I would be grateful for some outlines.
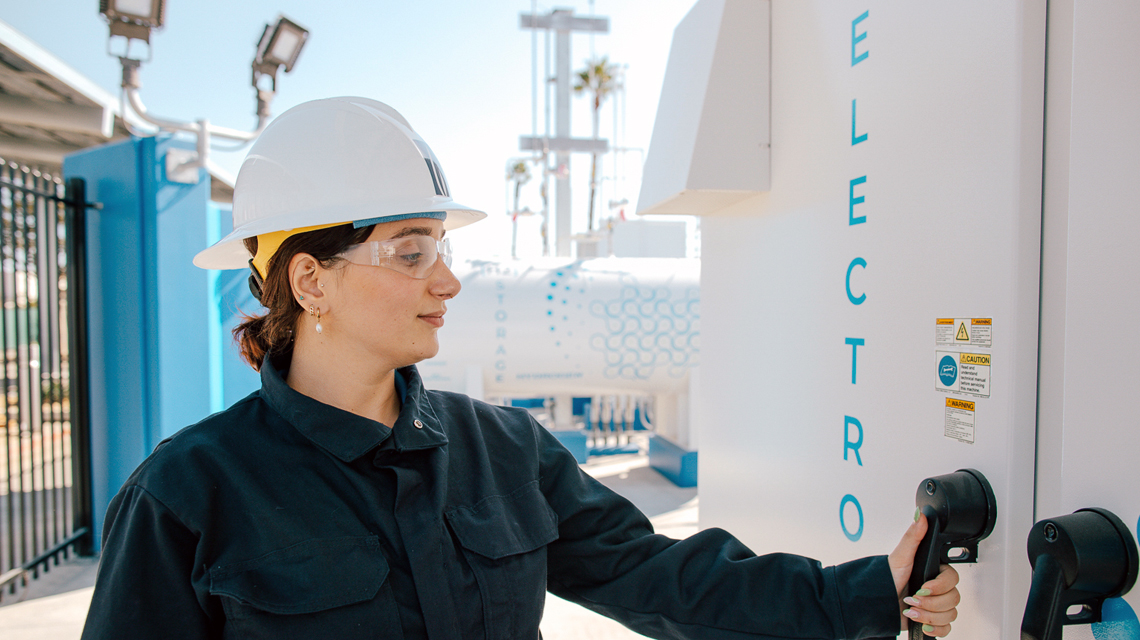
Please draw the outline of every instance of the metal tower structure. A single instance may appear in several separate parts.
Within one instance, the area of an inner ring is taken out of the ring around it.
[[[570,106],[571,88],[571,36],[574,32],[609,33],[609,20],[605,17],[575,17],[573,9],[554,9],[549,14],[526,13],[520,14],[520,29],[546,30],[548,39],[551,32],[555,34],[554,58],[555,74],[545,80],[555,84],[555,135],[550,137],[549,122],[544,135],[520,136],[520,150],[542,154],[543,183],[546,184],[550,153],[554,153],[556,185],[555,216],[555,255],[569,257],[571,253],[571,195],[569,163],[572,152],[603,153],[608,152],[608,141],[603,139],[572,138]]]

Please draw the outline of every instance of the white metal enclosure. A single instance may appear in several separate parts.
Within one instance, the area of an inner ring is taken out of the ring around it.
[[[742,30],[770,40],[770,67],[759,60],[716,61],[765,75],[770,85],[770,189],[716,210],[706,209],[702,221],[702,371],[697,392],[701,438],[701,527],[726,527],[759,552],[796,551],[830,563],[891,550],[910,520],[920,480],[969,466],[985,473],[997,494],[998,520],[975,565],[960,565],[962,600],[954,638],[1017,638],[1031,578],[1025,540],[1034,521],[1091,506],[1111,509],[1137,533],[1140,440],[1130,393],[1140,352],[1140,251],[1140,125],[1136,117],[1140,96],[1140,6],[1123,0],[1095,3],[974,0],[956,3],[771,0],[767,23],[725,20],[714,37],[738,39]],[[1067,629],[1067,637],[1140,638],[1133,611],[1140,603],[1135,591],[1111,608],[1115,621]],[[701,146],[657,128],[646,163]],[[686,188],[672,176],[647,172],[642,193],[664,201]],[[707,49],[679,26],[672,48]],[[732,156],[705,156],[705,175],[733,164]],[[733,100],[732,88],[708,85],[693,91],[720,92],[704,100]],[[713,4],[728,14],[740,0],[700,0],[703,16]]]

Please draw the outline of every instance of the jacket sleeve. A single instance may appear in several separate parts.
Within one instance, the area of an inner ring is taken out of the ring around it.
[[[744,639],[771,638],[854,639],[897,636],[900,631],[899,605],[885,556],[869,557],[827,568],[810,558],[780,553],[758,556],[724,530],[710,529],[680,541],[654,534],[650,522],[636,507],[581,471],[573,458],[542,426],[537,426],[543,491],[559,519],[559,539],[548,547],[548,591],[616,620],[641,634],[656,638]]]
[[[82,636],[83,640],[93,640],[129,637],[142,639],[178,637],[188,639],[221,637],[220,629],[211,629],[211,623],[192,585],[197,537],[164,505],[140,486],[129,484],[118,493],[109,506],[103,533],[103,545],[94,593]]]

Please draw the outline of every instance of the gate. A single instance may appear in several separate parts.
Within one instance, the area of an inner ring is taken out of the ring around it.
[[[65,186],[60,178],[0,160],[0,389],[0,437],[4,445],[0,457],[0,596],[11,594],[74,550],[79,556],[92,554],[91,474],[87,398],[86,325],[83,238],[86,197],[83,180],[73,179]]]

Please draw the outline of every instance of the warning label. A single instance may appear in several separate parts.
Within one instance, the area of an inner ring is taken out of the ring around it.
[[[946,398],[944,436],[954,439],[964,443],[973,444],[975,440],[975,402],[968,401],[951,398]]]
[[[992,318],[938,318],[936,322],[936,346],[943,348],[966,347],[992,347]]]
[[[991,396],[992,318],[936,318],[935,384],[937,391],[950,392],[984,398]],[[946,397],[945,402],[944,436],[972,445],[975,440],[975,401]]]
[[[989,354],[961,352],[936,351],[936,389],[943,391],[949,391],[990,398],[990,368],[991,358]]]

